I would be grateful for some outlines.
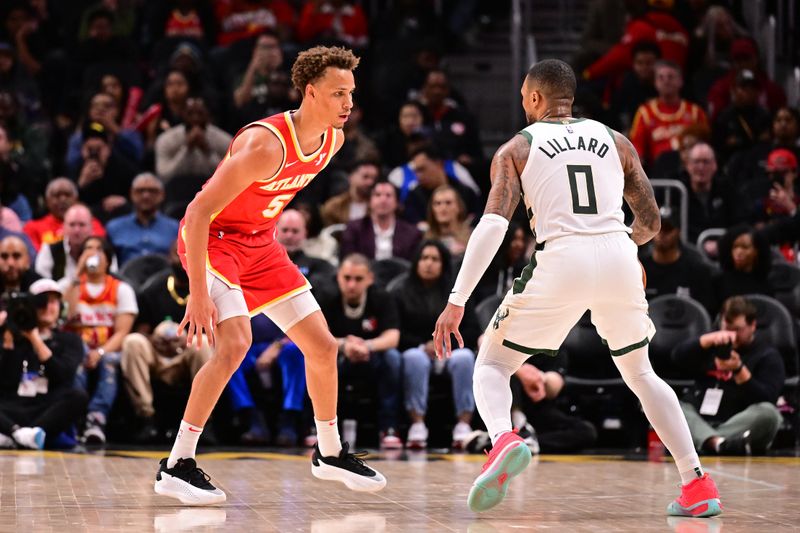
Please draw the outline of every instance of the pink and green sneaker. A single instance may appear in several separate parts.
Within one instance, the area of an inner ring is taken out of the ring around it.
[[[510,481],[527,467],[531,460],[531,452],[524,440],[515,432],[508,432],[501,435],[489,454],[489,458],[483,467],[481,473],[476,479],[469,493],[468,502],[469,508],[475,512],[483,512],[499,504],[505,497]]]

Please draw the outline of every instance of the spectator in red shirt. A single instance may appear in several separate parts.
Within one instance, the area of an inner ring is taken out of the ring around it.
[[[647,8],[642,1],[628,2],[628,10],[631,15],[631,19],[627,24],[622,39],[589,67],[584,72],[584,79],[595,79],[607,77],[615,78],[631,68],[633,47],[640,42],[645,41],[657,42],[663,59],[674,62],[682,68],[685,64],[689,43],[689,36],[684,27],[670,13],[659,11],[652,11],[646,12]]]
[[[662,153],[678,149],[678,137],[685,127],[692,124],[700,124],[707,125],[706,115],[700,107],[681,98],[680,93],[683,83],[683,77],[680,68],[674,63],[661,59],[656,65],[655,84],[659,96],[640,106],[635,115],[629,136],[643,162],[651,166]]]
[[[708,107],[712,119],[730,104],[731,97],[737,74],[743,70],[750,70],[754,72],[758,86],[758,103],[773,113],[786,104],[786,96],[782,88],[770,79],[760,67],[759,62],[759,55],[757,46],[751,38],[741,38],[733,41],[731,45],[731,56],[733,67],[725,76],[715,82],[709,93],[708,100]]]
[[[44,217],[32,220],[26,223],[23,230],[28,236],[38,252],[42,245],[54,243],[63,239],[63,233],[64,215],[69,208],[78,202],[78,191],[73,181],[62,177],[53,180],[49,183],[45,191],[45,202],[49,213]],[[102,225],[96,218],[92,217],[92,236],[105,237],[105,231]]]
[[[327,44],[342,44],[354,48],[364,48],[368,43],[368,28],[367,19],[361,6],[348,0],[307,0],[302,10],[297,26],[296,36],[298,41],[305,43],[310,41],[314,41]]]
[[[266,29],[270,29],[279,33],[282,41],[290,38],[295,24],[295,12],[288,0],[217,0],[216,5],[216,18],[219,22],[220,29],[217,39],[218,45],[225,46],[257,36]]]

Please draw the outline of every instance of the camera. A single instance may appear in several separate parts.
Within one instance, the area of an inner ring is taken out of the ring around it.
[[[29,331],[37,327],[38,323],[37,310],[37,300],[36,296],[22,292],[13,292],[2,298],[3,307],[7,310],[7,326],[13,331]]]
[[[722,360],[727,360],[731,358],[732,352],[732,343],[728,342],[728,343],[720,345],[714,346],[712,352],[715,358]]]

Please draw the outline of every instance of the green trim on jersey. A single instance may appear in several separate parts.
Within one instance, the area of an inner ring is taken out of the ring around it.
[[[549,349],[533,348],[520,345],[506,339],[504,339],[501,345],[526,354],[531,355],[542,354],[554,357],[558,354],[558,350]]]
[[[586,118],[569,117],[564,119],[558,119],[558,121],[549,121],[551,120],[543,121],[538,121],[533,124],[537,124],[562,125],[569,124],[573,124],[587,120]]]
[[[525,287],[532,277],[533,271],[537,265],[537,262],[535,256],[537,251],[533,251],[529,264],[525,266],[519,277],[514,280],[512,288],[513,294],[518,294],[524,291]]]
[[[614,146],[616,146],[616,142],[614,134],[614,132],[611,128],[606,125],[604,125],[610,136],[612,141],[613,144],[614,142]]]
[[[522,136],[527,140],[530,145],[533,141],[532,136],[530,133],[524,130],[522,130],[517,133]]]
[[[632,351],[645,346],[649,344],[650,339],[646,337],[643,340],[625,347],[618,350],[610,350],[611,356],[621,356],[626,354]]]

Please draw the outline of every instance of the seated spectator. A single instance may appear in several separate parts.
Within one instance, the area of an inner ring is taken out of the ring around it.
[[[176,68],[172,68],[164,76],[159,84],[157,79],[149,88],[144,100],[145,107],[142,111],[137,128],[144,130],[145,143],[149,150],[155,146],[158,136],[170,129],[181,124],[183,119],[186,103],[190,95],[197,93],[196,83],[191,80],[187,74]]]
[[[51,181],[45,190],[45,205],[49,213],[41,218],[35,219],[26,223],[23,229],[38,252],[43,245],[48,245],[63,239],[64,218],[67,210],[78,202],[78,190],[74,182],[64,177],[60,177]],[[91,223],[92,235],[105,237],[105,230],[98,220],[92,216]]]
[[[511,383],[513,399],[512,422],[526,442],[533,453],[574,453],[593,445],[597,439],[597,429],[589,422],[564,412],[556,406],[555,400],[561,393],[565,384],[563,354],[555,357],[541,354],[531,358],[519,368],[512,378]]]
[[[400,323],[394,303],[385,291],[373,284],[374,278],[368,259],[360,254],[352,254],[343,259],[338,269],[336,289],[319,296],[319,303],[331,331],[339,345],[339,369],[340,391],[346,391],[348,381],[357,367],[368,366],[377,385],[378,407],[379,441],[383,448],[402,448],[402,442],[397,433],[400,402],[401,357],[397,349],[400,332]]]
[[[756,214],[758,220],[767,220],[780,217],[792,216],[796,211],[799,202],[797,180],[798,160],[794,153],[788,149],[778,148],[769,153],[766,163],[766,168],[769,185],[766,187],[771,187],[759,207],[761,212]]]
[[[40,276],[60,281],[64,279],[71,280],[76,278],[75,273],[81,246],[88,237],[93,236],[93,217],[85,205],[76,203],[65,211],[63,225],[63,235],[62,239],[49,244],[44,244],[36,256],[35,269]],[[113,273],[117,270],[116,259],[115,257],[110,268]]]
[[[344,136],[347,140],[331,161],[329,165],[332,171],[348,172],[357,162],[364,161],[380,162],[382,158],[376,143],[365,131],[362,125],[364,114],[362,107],[354,102],[348,118],[343,127]]]
[[[655,67],[655,86],[658,96],[639,107],[634,117],[629,136],[645,166],[652,165],[662,153],[679,148],[677,139],[684,127],[694,124],[707,124],[705,112],[697,105],[681,98],[680,93],[683,83],[683,76],[679,66],[666,60],[659,60]]]
[[[106,444],[105,426],[118,391],[120,356],[123,340],[131,331],[138,309],[135,293],[128,284],[108,274],[113,256],[113,249],[104,239],[97,237],[88,237],[81,247],[76,273],[77,278],[65,292],[68,306],[69,327],[78,332],[89,350],[75,377],[77,386],[88,392],[90,373],[97,373],[97,386],[89,401],[86,423],[83,433],[83,440],[90,444]]]
[[[760,66],[759,53],[756,43],[752,38],[738,38],[731,43],[730,53],[732,64],[731,68],[727,74],[718,80],[712,85],[708,95],[708,106],[712,120],[716,118],[716,115],[728,106],[731,100],[732,90],[738,73],[744,70],[751,70],[755,75],[758,86],[758,103],[773,113],[786,104],[786,96],[782,88],[770,79]]]
[[[645,291],[648,300],[667,294],[673,294],[694,299],[704,306],[712,317],[716,314],[717,307],[712,281],[713,274],[711,268],[703,262],[697,252],[691,253],[686,252],[686,245],[681,242],[679,221],[677,216],[671,214],[666,216],[662,214],[660,231],[655,235],[651,250],[640,258],[646,274],[647,281]]]
[[[115,73],[109,72],[103,74],[98,81],[97,90],[101,93],[111,96],[116,106],[120,111],[119,119],[119,124],[123,131],[131,129],[135,126],[137,110],[143,96],[143,92],[141,88],[137,86],[131,86],[119,75]],[[139,143],[143,150],[143,142],[139,133]]]
[[[632,51],[633,63],[631,69],[624,74],[618,88],[614,92],[611,98],[611,107],[617,119],[624,129],[628,129],[639,106],[658,96],[655,85],[656,63],[661,57],[661,51],[653,41],[643,41],[634,45]]]
[[[395,169],[389,176],[388,180],[400,189],[400,199],[404,207],[403,216],[408,222],[417,223],[424,220],[433,191],[440,186],[449,184],[458,192],[465,204],[469,214],[474,216],[479,212],[479,191],[473,181],[469,182],[459,173],[454,172],[456,169],[452,163],[445,160],[435,148],[429,147],[424,147],[419,149],[411,156],[408,164],[401,169]]]
[[[757,142],[769,140],[771,118],[767,110],[758,104],[757,81],[753,71],[743,70],[737,74],[733,90],[731,105],[721,111],[717,117],[713,126],[715,148],[724,163],[734,153],[750,147]]]
[[[237,116],[237,127],[283,111],[292,106],[292,94],[287,73],[281,69],[284,61],[280,40],[275,32],[265,31],[256,39],[250,61],[244,74],[236,77],[233,93],[233,101]],[[284,83],[284,90],[281,90],[280,83]]]
[[[728,174],[736,185],[746,184],[755,177],[761,174],[766,165],[767,158],[774,150],[783,148],[792,151],[796,157],[800,158],[800,112],[796,109],[784,106],[777,111],[773,117],[771,130],[772,135],[770,140],[757,143],[751,148],[732,155],[727,166]]]
[[[370,192],[380,175],[380,169],[376,163],[367,161],[359,161],[354,164],[348,175],[349,189],[327,200],[321,209],[321,215],[325,226],[333,224],[347,223],[353,220],[361,219],[367,214]]]
[[[15,94],[8,90],[0,88],[0,123],[12,148],[9,156],[11,160],[25,170],[35,183],[44,183],[44,178],[48,173],[49,135],[46,128],[42,124],[28,121],[23,117]]]
[[[130,197],[134,212],[130,214],[110,220],[107,224],[108,239],[114,247],[121,266],[139,256],[150,254],[167,254],[171,244],[177,237],[179,222],[160,213],[159,209],[164,198],[164,186],[158,178],[150,172],[138,175],[132,182]]]
[[[161,323],[153,323],[153,314],[147,317],[148,322],[139,321],[140,329],[151,331],[150,335],[139,333],[130,333],[123,338],[120,364],[124,384],[140,426],[138,433],[133,436],[133,441],[140,444],[152,443],[162,440],[156,421],[154,404],[152,381],[156,380],[169,386],[182,388],[188,392],[194,377],[213,354],[213,349],[206,343],[199,349],[194,345],[187,345],[185,333],[178,331],[178,324],[168,315]],[[171,296],[175,289],[173,282],[171,292],[163,285],[157,287],[161,292]],[[146,297],[148,309],[152,307],[153,290]],[[177,297],[182,302],[174,302],[185,310],[186,297]]]
[[[421,238],[421,232],[413,225],[397,217],[398,204],[397,199],[397,191],[391,183],[384,181],[378,181],[372,188],[370,194],[368,215],[359,220],[355,220],[348,223],[342,235],[341,252],[342,257],[355,253],[361,254],[370,259],[380,260],[397,257],[410,260],[414,253]]]
[[[428,72],[424,83],[420,90],[419,100],[427,109],[426,117],[432,121],[427,125],[431,128],[434,140],[441,149],[446,158],[455,160],[465,166],[475,169],[472,165],[478,164],[483,160],[482,148],[479,137],[479,131],[475,123],[474,117],[454,100],[450,98],[450,84],[447,74],[439,69],[434,69]]]
[[[276,226],[276,238],[279,243],[284,246],[291,261],[297,265],[301,273],[315,286],[319,284],[323,286],[333,281],[335,269],[328,261],[307,255],[302,249],[307,235],[305,219],[301,213],[294,209],[286,209],[280,216]]]
[[[772,264],[772,257],[768,242],[761,233],[746,225],[738,225],[729,229],[720,240],[718,246],[721,271],[714,281],[717,302],[722,302],[732,296],[752,294],[759,294],[772,295],[772,290],[767,278]]]
[[[696,380],[694,388],[681,403],[696,449],[700,451],[713,454],[736,455],[764,454],[768,449],[782,422],[782,417],[775,404],[784,385],[785,371],[782,358],[778,350],[756,335],[757,313],[755,306],[742,297],[733,297],[725,301],[721,312],[722,330],[703,334],[699,339],[690,339],[676,346],[672,355],[675,363],[684,369],[686,376]]]
[[[457,421],[452,432],[453,447],[462,447],[467,436],[472,432],[471,421],[475,405],[472,384],[475,356],[474,351],[480,330],[476,317],[471,307],[466,310],[460,331],[464,341],[464,348],[455,348],[450,358],[436,361],[431,333],[435,327],[437,318],[445,307],[453,283],[450,254],[445,246],[438,241],[426,240],[421,244],[415,257],[408,278],[393,291],[402,325],[399,348],[403,354],[405,405],[411,421],[407,439],[407,448],[423,448],[427,447],[428,431],[425,420],[428,404],[429,381],[431,372],[450,374]]]
[[[156,172],[165,182],[179,175],[197,176],[205,178],[211,176],[219,162],[226,154],[232,139],[231,135],[210,123],[209,113],[204,100],[198,97],[187,98],[182,124],[175,126],[158,136],[155,147],[156,157]]]
[[[410,100],[402,104],[397,114],[397,123],[392,124],[380,137],[379,147],[383,162],[389,168],[401,168],[407,162],[412,151],[412,146],[416,147],[420,140],[427,142],[431,136],[430,132],[425,125],[426,108],[419,102],[415,100]]]
[[[368,25],[367,18],[361,5],[351,0],[314,0],[306,3],[300,13],[296,30],[296,38],[301,43],[312,43],[328,45],[344,46],[356,49],[364,49],[368,43]]]
[[[688,176],[687,188],[689,193],[688,217],[689,221],[688,234],[689,242],[696,242],[697,238],[702,231],[709,228],[725,228],[746,217],[747,210],[733,188],[729,186],[721,174],[717,173],[718,168],[714,151],[712,147],[706,143],[702,142],[696,144],[689,152],[687,168]]]
[[[26,243],[21,238],[14,236],[8,236],[0,240],[0,293],[27,292],[30,285],[41,277],[31,268],[31,260]]]
[[[4,212],[11,211],[14,217],[26,222],[32,218],[32,210],[26,194],[34,199],[40,196],[41,182],[34,176],[18,161],[13,158],[13,147],[7,131],[4,127],[0,125],[0,203],[9,206],[3,208]],[[4,216],[3,225],[9,225]]]
[[[32,284],[30,291],[36,310],[36,321],[31,324],[10,324],[14,319],[14,313],[3,312],[0,316],[5,337],[0,358],[0,447],[12,447],[16,445],[23,448],[42,449],[47,441],[52,442],[62,431],[66,431],[82,417],[86,410],[87,398],[84,392],[73,387],[75,373],[83,357],[84,351],[80,338],[72,333],[59,331],[57,327],[61,308],[61,290],[53,280],[43,279]]]
[[[91,122],[84,127],[80,161],[76,171],[69,177],[77,182],[80,200],[91,207],[99,218],[107,220],[126,205],[126,199],[132,180],[139,170],[138,165],[111,150],[107,131],[100,123]]]
[[[648,173],[648,176],[652,179],[673,179],[686,180],[689,157],[689,153],[694,146],[700,142],[707,143],[711,142],[711,132],[707,125],[701,124],[694,124],[685,127],[678,137],[678,149],[665,152],[658,157]]]
[[[496,254],[474,291],[471,299],[477,304],[492,296],[503,297],[511,288],[515,279],[521,275],[522,271],[529,261],[527,251],[531,238],[531,232],[515,221],[511,221],[505,237]]]
[[[459,257],[463,255],[472,230],[467,220],[466,206],[456,190],[451,185],[441,185],[433,192],[428,209],[428,214],[426,220],[428,228],[423,238],[440,241],[445,245],[452,256]]]
[[[134,72],[136,68],[136,60],[137,52],[135,43],[128,36],[133,31],[135,23],[135,13],[132,6],[127,6],[119,10],[107,9],[104,3],[98,3],[84,10],[79,31],[77,47],[71,55],[73,59],[73,68],[77,71],[73,74],[79,80],[99,69],[107,70],[112,69],[119,71]],[[119,7],[119,3],[111,5]]]
[[[144,154],[143,141],[138,131],[128,128],[121,128],[122,111],[113,96],[104,92],[98,92],[91,98],[84,123],[97,123],[101,125],[106,134],[107,141],[115,155],[125,158],[132,162],[140,161]],[[69,141],[66,161],[68,172],[72,174],[76,174],[81,162],[82,154],[82,147],[84,143],[84,132],[80,129],[70,137]]]

